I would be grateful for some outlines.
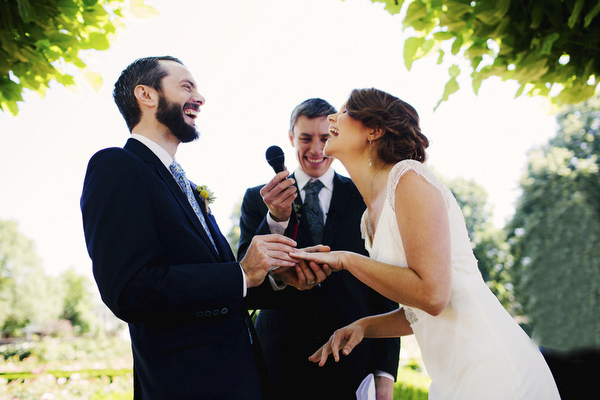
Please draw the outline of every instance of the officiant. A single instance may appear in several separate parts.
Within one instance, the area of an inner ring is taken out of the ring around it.
[[[247,301],[251,308],[260,308],[256,324],[257,332],[278,399],[356,399],[355,393],[361,382],[369,373],[374,373],[376,389],[380,398],[391,400],[398,366],[400,345],[398,339],[376,339],[366,343],[342,361],[320,368],[308,361],[309,357],[334,330],[361,317],[394,310],[399,306],[375,292],[345,271],[330,275],[325,281],[310,281],[311,290],[301,291],[293,287],[277,287],[275,282],[267,279],[258,287],[249,290]],[[243,200],[240,224],[241,234],[239,244],[238,259],[244,256],[255,235],[276,233],[295,238],[299,248],[321,244],[329,245],[332,250],[349,250],[367,255],[360,231],[360,221],[365,205],[360,194],[350,179],[335,172],[331,165],[334,159],[324,156],[323,149],[330,135],[327,115],[337,112],[326,100],[313,98],[300,103],[292,112],[288,134],[289,141],[295,152],[299,167],[290,175],[287,171],[280,172],[267,184],[247,189]]]

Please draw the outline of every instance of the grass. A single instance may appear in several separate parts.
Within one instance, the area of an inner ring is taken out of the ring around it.
[[[48,338],[35,342],[0,346],[0,385],[0,400],[131,400],[133,396],[132,363],[130,345],[128,341],[112,338],[89,338],[80,337],[69,339],[56,339]],[[421,369],[420,364],[410,359],[409,363],[401,366],[394,389],[394,400],[427,400],[430,379]]]

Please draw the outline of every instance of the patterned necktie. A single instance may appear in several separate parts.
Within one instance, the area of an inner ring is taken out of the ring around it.
[[[321,243],[323,235],[324,225],[324,215],[320,206],[319,195],[320,190],[323,188],[324,184],[319,180],[314,180],[316,181],[308,182],[304,187],[305,194],[304,206],[309,225],[310,231],[314,241],[317,244]]]
[[[188,200],[210,240],[218,254],[218,251],[205,219],[205,218],[200,209],[200,207],[193,193],[188,180],[187,179],[185,173],[180,164],[175,161],[173,161],[169,168],[183,192],[184,192]]]

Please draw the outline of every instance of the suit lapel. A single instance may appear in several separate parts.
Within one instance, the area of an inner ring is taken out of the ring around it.
[[[323,243],[333,243],[335,237],[339,229],[341,222],[341,216],[343,216],[348,205],[348,200],[350,197],[352,187],[350,179],[342,177],[335,172],[334,179],[334,187],[323,235]],[[314,245],[311,233],[308,225],[308,221],[302,208],[302,201],[300,196],[297,196],[294,203],[300,209],[298,217],[299,224],[298,233],[298,237],[305,243],[310,243]]]
[[[190,221],[195,227],[197,231],[216,257],[220,259],[219,255],[212,244],[207,234],[187,198],[187,197],[173,177],[171,173],[154,153],[142,143],[135,139],[129,139],[124,147],[127,150],[135,154],[146,163],[151,165],[150,169],[154,171],[168,186],[171,193],[177,200],[179,204],[184,210]],[[199,202],[200,208],[203,209],[203,203]]]
[[[325,243],[332,243],[339,229],[341,221],[341,216],[345,215],[345,211],[348,205],[348,200],[350,197],[350,180],[348,179],[342,180],[340,176],[336,173],[334,176],[334,184],[333,193],[324,230],[323,241]]]
[[[294,201],[294,205],[298,212],[296,213],[297,221],[297,233],[296,240],[308,246],[313,244],[313,240],[309,228],[308,221],[303,209],[303,203],[300,195],[298,195]],[[301,192],[296,180],[294,184],[297,188],[299,194]],[[294,173],[289,177],[294,178]]]

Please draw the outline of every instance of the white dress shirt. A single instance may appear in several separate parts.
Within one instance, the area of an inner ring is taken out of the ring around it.
[[[334,169],[331,166],[322,176],[315,178],[311,177],[299,168],[295,170],[294,175],[298,188],[300,188],[300,195],[303,203],[306,195],[304,188],[305,185],[310,181],[320,180],[325,186],[319,191],[319,201],[324,217],[324,225],[326,222],[328,213],[333,193],[333,181],[335,173]],[[270,229],[271,233],[279,234],[283,234],[289,223],[289,218],[285,221],[279,222],[274,220],[269,212],[267,214],[267,223]]]

